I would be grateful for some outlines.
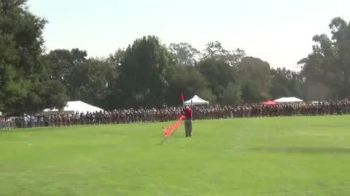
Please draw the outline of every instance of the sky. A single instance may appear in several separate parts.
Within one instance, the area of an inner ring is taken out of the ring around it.
[[[239,48],[245,50],[247,55],[257,57],[269,63],[271,67],[283,67],[297,71],[302,67],[296,63],[312,52],[312,37],[317,34],[330,34],[329,24],[334,17],[341,17],[348,22],[350,18],[350,1],[346,0],[204,0],[28,0],[27,5],[30,11],[37,16],[45,18],[48,22],[43,33],[46,50],[79,48],[86,51],[90,57],[107,57],[119,48],[125,48],[135,40],[145,35],[157,35],[163,44],[186,42],[202,51],[209,41],[220,41],[226,50],[232,50]]]

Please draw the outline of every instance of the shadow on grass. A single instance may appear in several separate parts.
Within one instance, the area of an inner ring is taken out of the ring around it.
[[[160,146],[164,144],[167,140],[169,138],[163,138],[160,142],[155,145],[160,145]]]
[[[250,150],[258,152],[278,153],[287,153],[285,154],[291,153],[310,154],[350,154],[350,148],[332,147],[259,147],[255,148],[251,148]]]

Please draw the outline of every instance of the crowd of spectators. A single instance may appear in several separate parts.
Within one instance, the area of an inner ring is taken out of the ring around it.
[[[21,128],[28,127],[55,126],[68,126],[90,124],[117,124],[124,123],[147,122],[159,122],[176,120],[181,115],[182,107],[163,107],[157,109],[155,108],[127,109],[90,113],[74,113],[66,112],[62,113],[58,112],[54,113],[44,113],[33,115],[26,115],[19,117],[0,117],[0,129],[7,129],[15,127]],[[281,104],[274,106],[266,106],[259,104],[250,104],[235,106],[221,106],[217,105],[213,106],[195,106],[193,109],[193,116],[194,120],[199,119],[209,119],[232,118],[279,116],[308,115],[333,115],[350,114],[350,101],[344,99],[343,101],[335,102],[290,104]]]

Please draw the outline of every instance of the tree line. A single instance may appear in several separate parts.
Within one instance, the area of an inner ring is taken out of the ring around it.
[[[187,43],[173,43],[169,45],[163,44],[157,36],[145,36],[136,40],[124,49],[119,49],[107,58],[89,58],[87,52],[82,49],[58,49],[46,52],[42,33],[47,20],[36,16],[25,7],[25,0],[1,0],[0,5],[0,111],[8,115],[37,112],[45,108],[62,107],[69,100],[80,100],[97,105],[109,110],[116,108],[143,107],[155,107],[179,105],[179,95],[184,94],[188,99],[195,93],[214,104],[231,105],[247,103],[257,103],[267,99],[285,96],[295,96],[310,100],[337,100],[349,97],[350,93],[349,85],[350,81],[350,24],[340,18],[333,19],[330,24],[331,38],[324,34],[314,36],[314,44],[312,53],[300,61],[302,69],[299,73],[283,68],[272,69],[269,63],[258,58],[246,55],[244,50],[240,49],[230,50],[225,49],[220,42],[216,41],[209,42],[204,50],[200,51]]]

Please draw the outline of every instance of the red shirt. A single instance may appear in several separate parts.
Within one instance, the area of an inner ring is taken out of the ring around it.
[[[184,115],[186,118],[187,119],[192,119],[192,110],[189,106],[188,108],[186,108],[182,111],[184,111]]]

